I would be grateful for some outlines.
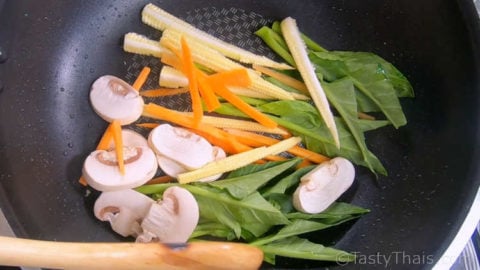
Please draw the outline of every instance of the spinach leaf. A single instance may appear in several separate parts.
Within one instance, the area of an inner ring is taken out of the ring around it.
[[[365,214],[369,212],[369,210],[364,208],[347,203],[341,202],[335,202],[326,209],[320,213],[316,214],[309,214],[298,212],[290,213],[285,215],[290,219],[319,219],[336,218],[340,218],[340,219],[351,216],[359,216]]]
[[[355,89],[355,97],[357,102],[358,108],[359,111],[368,113],[369,112],[380,112],[381,110],[378,105],[373,102],[369,97],[362,92],[357,89]]]
[[[347,56],[337,52],[316,52],[309,54],[310,60],[315,66],[317,70],[320,70],[326,80],[337,80],[345,77],[350,78],[356,88],[360,91],[378,106],[385,115],[392,123],[396,128],[406,124],[406,119],[402,109],[395,90],[391,82],[385,78],[384,74],[378,72],[378,64],[367,63],[359,64],[356,58]]]
[[[214,222],[199,222],[196,227],[194,231],[190,237],[190,239],[197,238],[204,236],[211,236],[225,239],[230,241],[236,239],[237,237],[232,229],[225,225],[220,223]]]
[[[289,51],[288,47],[282,35],[276,32],[270,28],[265,25],[254,33],[261,38],[270,48],[286,61],[289,65],[295,66],[295,62]]]
[[[261,187],[265,185],[270,180],[296,165],[300,163],[302,159],[291,159],[280,163],[274,166],[254,173],[246,174],[232,178],[211,182],[208,184],[218,188],[227,190],[232,196],[238,199],[242,199],[256,191]]]
[[[234,198],[227,192],[220,189],[211,187],[205,184],[185,185],[184,187],[194,195],[201,210],[201,217],[206,220],[215,221],[226,225],[232,229],[237,237],[240,237],[242,228],[247,230],[257,237],[269,230],[273,225],[288,224],[289,220],[276,208],[257,192],[255,192],[240,200]]]
[[[258,246],[264,245],[268,243],[286,238],[324,229],[332,227],[353,219],[357,218],[357,216],[345,215],[337,218],[329,218],[327,222],[319,220],[299,219],[294,219],[291,224],[286,225],[276,233],[262,238],[260,238],[250,244]]]
[[[271,116],[276,122],[288,129],[297,136],[301,136],[307,148],[316,152],[322,153],[328,156],[341,156],[346,158],[356,164],[368,167],[375,173],[386,175],[386,170],[376,156],[367,149],[362,150],[343,120],[335,117],[336,124],[340,139],[341,147],[339,150],[330,138],[328,129],[322,120],[317,110],[309,103],[301,101],[278,101],[268,103],[258,107],[263,112],[269,113],[278,117]]]
[[[275,256],[282,256],[286,257],[306,259],[327,261],[346,262],[350,262],[355,260],[355,255],[344,251],[329,247],[324,246],[298,237],[287,238],[264,245],[258,247],[264,251],[266,257],[270,260],[271,263],[275,263]]]
[[[263,195],[272,205],[278,209],[283,213],[289,213],[293,211],[296,211],[293,206],[292,198],[291,194],[272,193],[267,195]]]
[[[376,68],[376,73],[382,74],[392,85],[394,88],[398,97],[414,97],[414,92],[412,86],[408,80],[395,66],[378,55],[368,52],[335,51],[331,52],[336,55],[341,57],[349,65],[351,70],[360,70],[367,66],[371,66]]]
[[[251,164],[241,168],[231,171],[225,179],[240,177],[245,175],[252,174],[274,167],[280,164],[286,162],[284,161],[275,161],[271,162],[267,162],[263,164]]]
[[[294,186],[299,184],[300,180],[301,177],[309,172],[316,167],[313,164],[312,166],[308,166],[297,170],[291,174],[285,177],[280,180],[274,185],[268,188],[263,192],[262,193],[263,196],[268,197],[273,194],[283,194],[290,188]]]
[[[390,122],[386,120],[373,120],[361,119],[356,120],[358,121],[359,128],[364,132],[370,131],[373,130],[386,126],[390,124]]]
[[[374,154],[369,151],[365,142],[365,138],[363,132],[360,128],[358,123],[357,106],[355,98],[354,88],[352,82],[348,79],[341,79],[331,83],[322,83],[326,95],[330,102],[340,115],[348,128],[362,155],[365,163],[372,172],[376,172],[376,168],[373,167],[373,164],[377,164],[381,162],[374,156]],[[377,159],[377,160],[374,161],[370,159]]]

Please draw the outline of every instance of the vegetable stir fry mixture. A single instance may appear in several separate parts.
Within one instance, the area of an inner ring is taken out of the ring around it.
[[[150,67],[144,67],[136,81],[130,84],[115,76],[107,75],[100,77],[91,85],[90,98],[93,110],[109,124],[96,149],[85,160],[80,182],[102,192],[95,204],[95,217],[110,222],[113,230],[124,237],[131,236],[138,242],[180,243],[200,239],[218,239],[244,242],[262,249],[265,262],[274,264],[277,256],[326,261],[351,261],[355,259],[353,254],[306,239],[304,234],[325,229],[357,218],[368,213],[367,209],[337,200],[355,180],[355,165],[367,167],[374,175],[386,175],[387,171],[377,157],[366,147],[365,132],[388,125],[398,128],[407,123],[398,98],[414,96],[413,89],[407,79],[391,64],[375,54],[362,52],[328,51],[300,32],[295,19],[290,17],[259,29],[255,32],[285,63],[252,53],[206,33],[152,4],[144,6],[141,16],[142,22],[162,32],[160,40],[153,40],[139,33],[127,33],[124,37],[124,48],[126,52],[159,58],[162,64],[158,89],[142,89],[151,72]],[[161,105],[155,101],[164,96],[190,97],[191,111],[181,111]],[[131,124],[149,130],[146,137],[130,129]]]

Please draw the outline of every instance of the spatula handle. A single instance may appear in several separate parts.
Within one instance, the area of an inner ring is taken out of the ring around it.
[[[184,245],[175,246],[157,243],[80,243],[33,240],[0,236],[0,265],[55,268],[60,269],[178,269],[258,269],[263,261],[263,252],[257,248],[246,244],[225,242],[195,242]]]

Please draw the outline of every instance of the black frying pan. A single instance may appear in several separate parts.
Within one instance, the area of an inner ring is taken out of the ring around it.
[[[392,62],[410,79],[416,92],[415,100],[402,100],[409,124],[401,129],[386,128],[368,135],[367,141],[386,166],[390,176],[376,180],[368,171],[358,167],[356,185],[345,198],[351,202],[372,209],[371,213],[354,223],[310,237],[317,240],[321,238],[343,249],[365,255],[384,254],[426,255],[430,260],[405,265],[399,262],[388,266],[392,269],[414,269],[429,268],[438,260],[461,226],[480,184],[478,165],[479,144],[480,42],[479,22],[472,2],[465,0],[384,1],[380,0],[350,1],[216,1],[178,1],[152,1],[178,16],[195,22],[195,15],[207,12],[237,10],[268,22],[290,16],[296,18],[302,30],[328,49],[366,51],[372,51]],[[88,98],[89,85],[100,75],[113,74],[131,81],[146,60],[123,52],[120,41],[125,32],[132,31],[156,37],[160,34],[140,22],[140,9],[149,1],[19,1],[0,1],[0,166],[0,205],[17,236],[36,239],[70,241],[122,241],[104,224],[93,218],[90,200],[85,198],[85,190],[77,184],[83,160],[94,147],[106,125],[91,109]],[[316,262],[284,259],[279,261],[279,267],[307,268],[333,265]],[[386,266],[378,263],[367,267],[382,269]],[[203,28],[214,33],[218,30],[203,24]],[[351,264],[346,268],[355,270],[359,265]]]

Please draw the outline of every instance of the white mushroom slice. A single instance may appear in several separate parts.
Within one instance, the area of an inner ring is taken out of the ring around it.
[[[319,165],[310,172],[302,177],[300,185],[297,188],[293,196],[293,206],[299,211],[312,214],[322,212],[343,194],[352,184],[355,176],[355,170],[353,165],[349,160],[340,157],[336,157]]]
[[[181,243],[186,242],[194,230],[199,220],[199,210],[198,205],[193,195],[187,190],[176,185],[165,190],[162,201],[152,204],[147,214],[141,224],[143,233],[137,237],[137,242],[143,242],[158,241],[168,243]]]
[[[110,191],[137,187],[152,179],[156,172],[158,167],[157,161],[155,155],[149,147],[136,146],[134,147],[124,147],[124,153],[125,173],[123,176],[119,170],[115,151],[111,150],[107,151],[103,150],[98,150],[91,153],[84,162],[83,171],[83,175],[89,185],[98,190],[103,191]]]
[[[213,146],[213,154],[212,152],[215,161],[218,160],[226,158],[226,154],[224,150],[222,148],[215,146]],[[214,181],[218,179],[222,176],[222,174],[219,174],[204,178],[203,178],[197,181],[204,182],[210,182]]]
[[[122,129],[122,142],[124,146],[134,147],[136,146],[149,147],[149,145],[147,139],[142,135],[137,132],[130,129],[124,129],[126,128]],[[108,147],[113,149],[115,145],[113,139],[109,145],[110,146]]]
[[[174,178],[176,178],[180,174],[189,171],[186,167],[176,161],[164,156],[158,155],[157,154],[157,158],[160,169],[166,174]],[[222,159],[226,157],[226,152],[221,148],[213,145],[212,150],[213,148],[212,157],[212,161]],[[198,180],[204,182],[210,182],[216,180],[222,176],[222,174],[218,174]]]
[[[157,158],[158,164],[161,170],[166,174],[174,178],[176,178],[178,174],[180,174],[189,171],[188,169],[181,164],[165,156],[159,155],[157,155]]]
[[[96,201],[94,205],[94,213],[97,218],[102,221],[108,221],[111,225],[112,229],[119,234],[125,237],[131,235],[135,237],[142,233],[141,222],[148,212],[151,205],[155,203],[154,200],[136,191],[129,189],[124,190],[103,192]]]
[[[90,93],[90,101],[95,112],[106,121],[111,122],[114,120],[118,120],[121,125],[127,125],[137,120],[142,114],[144,102],[143,99],[134,88],[124,81],[114,76],[106,75],[97,79],[92,85]]]
[[[153,150],[159,155],[167,157],[179,163],[188,169],[195,169],[201,167],[212,160],[212,145],[202,137],[197,135],[194,133],[182,128],[172,126],[168,124],[162,124],[152,130],[149,135],[148,141]]]

